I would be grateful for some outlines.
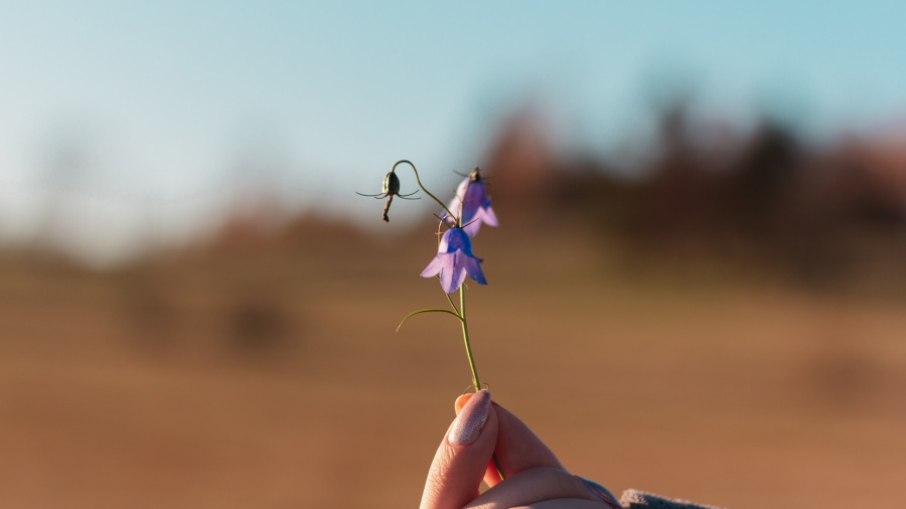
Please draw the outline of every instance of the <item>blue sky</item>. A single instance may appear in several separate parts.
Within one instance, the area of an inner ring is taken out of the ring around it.
[[[373,204],[352,199],[351,191],[378,185],[382,173],[396,158],[410,158],[445,184],[450,171],[471,169],[502,114],[528,98],[541,99],[561,125],[567,142],[601,151],[638,131],[645,116],[645,87],[658,80],[688,79],[706,106],[744,119],[774,101],[792,101],[803,125],[820,136],[882,122],[906,114],[905,4],[896,2],[704,2],[512,1],[490,2],[299,2],[160,1],[0,2],[0,239],[27,239],[49,198],[69,208],[62,231],[76,251],[89,257],[110,257],[136,247],[149,229],[174,237],[188,236],[215,219],[234,182],[253,180],[257,171],[278,182],[286,198],[302,207],[322,206],[357,217],[373,214]],[[54,151],[76,146],[80,179],[60,181]]]

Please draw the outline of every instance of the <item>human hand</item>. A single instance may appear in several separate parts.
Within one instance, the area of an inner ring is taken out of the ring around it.
[[[429,471],[420,507],[422,509],[502,509],[506,508],[559,509],[616,509],[621,507],[605,488],[568,473],[547,446],[517,417],[491,400],[491,395],[486,389],[477,393],[461,395],[456,402],[457,415],[439,446]],[[482,478],[490,488],[483,493],[478,493]],[[501,480],[492,458],[503,473],[506,480]]]

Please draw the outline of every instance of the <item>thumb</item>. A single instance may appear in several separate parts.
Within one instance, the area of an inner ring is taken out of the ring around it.
[[[422,509],[460,509],[478,496],[480,484],[495,447],[498,427],[496,412],[492,411],[491,396],[487,390],[481,390],[469,399],[450,426],[436,453],[429,471],[420,507]]]

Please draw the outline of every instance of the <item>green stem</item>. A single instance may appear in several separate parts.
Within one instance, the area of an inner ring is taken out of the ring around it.
[[[405,322],[411,318],[418,315],[428,313],[442,313],[451,315],[455,317],[460,320],[462,320],[459,314],[448,310],[442,309],[420,309],[409,313],[401,320],[397,326],[396,331],[398,332]]]
[[[473,386],[476,392],[481,391],[481,385],[473,355],[471,348],[466,314],[465,293],[465,285],[460,287],[460,303],[459,310],[465,348],[469,365],[471,371]]]
[[[477,392],[481,390],[481,383],[479,378],[471,349],[466,312],[465,294],[466,288],[464,284],[460,288],[460,298],[459,315],[462,328],[465,347],[468,360],[472,376],[474,390]],[[495,454],[492,454],[492,462],[501,480],[506,479]],[[454,304],[448,296],[451,306]]]
[[[405,164],[411,167],[415,175],[419,187],[445,210],[449,217],[454,218],[457,226],[460,226],[460,218],[453,214],[451,210],[446,205],[446,204],[429,191],[422,183],[420,179],[419,174],[414,164],[408,160],[404,159],[396,162],[391,168],[391,172],[395,172],[398,165]]]

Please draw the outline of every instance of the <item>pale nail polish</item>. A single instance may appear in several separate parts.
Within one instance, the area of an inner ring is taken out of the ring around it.
[[[462,409],[453,424],[448,434],[448,440],[451,444],[460,445],[467,445],[476,441],[488,418],[491,408],[491,396],[488,390],[482,390],[473,395]]]

